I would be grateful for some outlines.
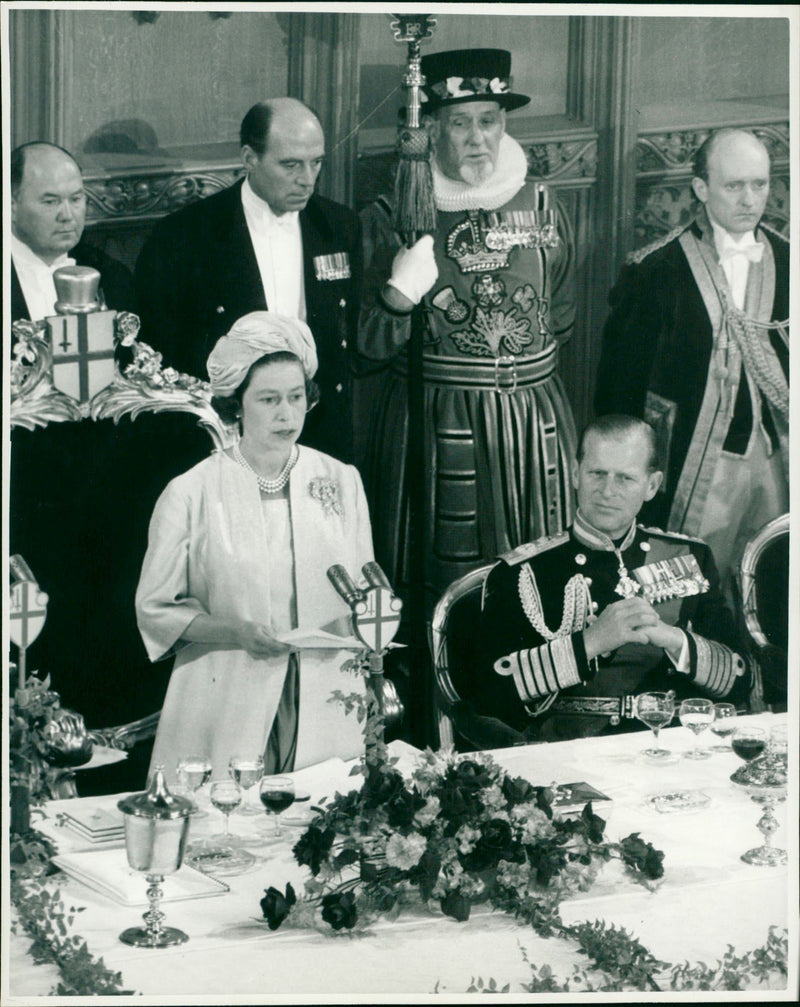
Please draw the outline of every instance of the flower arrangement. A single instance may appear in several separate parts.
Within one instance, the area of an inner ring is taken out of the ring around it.
[[[588,802],[578,817],[562,817],[554,813],[551,790],[506,773],[486,752],[459,756],[450,750],[435,753],[427,749],[408,780],[388,761],[361,765],[365,778],[360,790],[335,796],[319,813],[292,850],[298,863],[309,867],[312,875],[300,899],[288,883],[283,893],[271,886],[260,903],[270,930],[282,925],[315,926],[320,919],[336,931],[364,928],[380,915],[396,915],[406,906],[423,904],[461,922],[468,919],[473,905],[485,902],[530,924],[544,937],[559,930],[558,905],[567,894],[589,890],[602,864],[615,857],[635,880],[650,886],[663,875],[663,855],[635,833],[616,843],[604,840],[605,823]]]

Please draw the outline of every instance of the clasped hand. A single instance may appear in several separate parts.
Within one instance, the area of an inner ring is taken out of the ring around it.
[[[651,644],[666,649],[680,650],[683,640],[681,630],[662,621],[650,603],[641,597],[630,597],[613,603],[606,607],[597,619],[584,630],[584,643],[588,659],[613,651],[627,643]]]

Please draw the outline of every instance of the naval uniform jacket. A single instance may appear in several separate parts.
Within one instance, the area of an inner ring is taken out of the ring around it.
[[[206,361],[218,338],[227,333],[237,319],[252,311],[268,310],[258,264],[242,206],[241,181],[158,222],[136,265],[135,278],[142,322],[142,340],[163,353],[164,364],[207,381]],[[302,237],[307,321],[315,340],[320,365],[315,378],[321,393],[320,403],[308,414],[301,442],[349,462],[352,453],[351,384],[351,351],[357,319],[362,263],[360,226],[357,215],[346,207],[314,194],[299,216]],[[324,269],[334,255],[345,264],[336,278],[325,279]]]
[[[653,690],[674,690],[679,698],[702,695],[720,699],[745,679],[736,675],[745,668],[735,649],[738,643],[733,617],[722,596],[712,555],[705,543],[637,525],[633,540],[621,553],[627,571],[683,556],[693,555],[709,588],[703,593],[667,600],[654,606],[663,621],[686,630],[690,659],[689,675],[677,672],[661,647],[628,643],[613,653],[588,662],[582,632],[587,617],[579,618],[580,629],[559,635],[568,583],[582,577],[588,589],[588,607],[597,615],[622,596],[614,591],[620,580],[618,559],[614,552],[590,548],[576,537],[573,528],[562,534],[519,547],[499,561],[488,575],[481,618],[481,672],[475,695],[465,697],[482,713],[497,717],[521,732],[527,730],[548,698],[623,697]],[[545,627],[557,637],[549,640],[533,626],[522,605],[525,595],[540,607]],[[586,721],[599,722],[579,733],[598,733],[608,727],[608,717],[587,716]],[[632,714],[632,702],[620,704],[623,718]],[[543,719],[554,716],[551,711],[538,714]]]
[[[691,533],[697,530],[671,512],[692,441],[696,434],[713,355],[712,322],[681,243],[681,231],[630,255],[610,296],[611,311],[605,325],[596,387],[595,408],[597,414],[624,413],[648,419],[663,434],[666,453],[665,479],[658,494],[641,509],[644,522]],[[789,318],[789,243],[783,236],[762,224],[755,229],[756,240],[768,245],[762,260],[763,269],[771,258],[774,262],[774,291],[770,319],[777,322]],[[753,428],[753,407],[747,381],[740,374],[734,409],[722,446],[724,450],[741,455],[746,451]],[[773,326],[769,331],[769,342],[788,378],[789,349]],[[686,230],[701,242],[713,242],[707,217],[702,212]],[[764,396],[759,391],[764,427],[776,450],[780,442]]]

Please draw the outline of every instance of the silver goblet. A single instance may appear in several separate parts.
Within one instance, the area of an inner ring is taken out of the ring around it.
[[[193,806],[190,800],[170,793],[165,782],[163,766],[157,766],[152,776],[147,791],[120,800],[117,806],[124,816],[126,852],[130,867],[145,874],[149,886],[147,892],[149,907],[144,916],[146,927],[131,927],[122,932],[119,939],[124,943],[138,947],[165,947],[186,942],[189,936],[177,928],[161,926],[165,917],[160,907],[164,877],[179,870],[182,864]]]
[[[787,758],[778,754],[767,754],[754,759],[734,772],[730,777],[733,782],[750,794],[753,801],[760,804],[764,810],[757,827],[764,837],[764,845],[752,849],[742,854],[741,859],[748,863],[763,866],[773,866],[787,864],[787,851],[772,846],[772,836],[780,826],[773,813],[775,806],[786,799],[787,785]]]

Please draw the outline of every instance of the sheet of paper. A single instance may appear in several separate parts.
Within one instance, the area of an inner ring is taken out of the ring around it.
[[[276,637],[278,641],[289,644],[298,649],[341,649],[358,651],[363,649],[363,644],[353,636],[343,637],[333,634],[321,629],[311,630],[298,628]]]

